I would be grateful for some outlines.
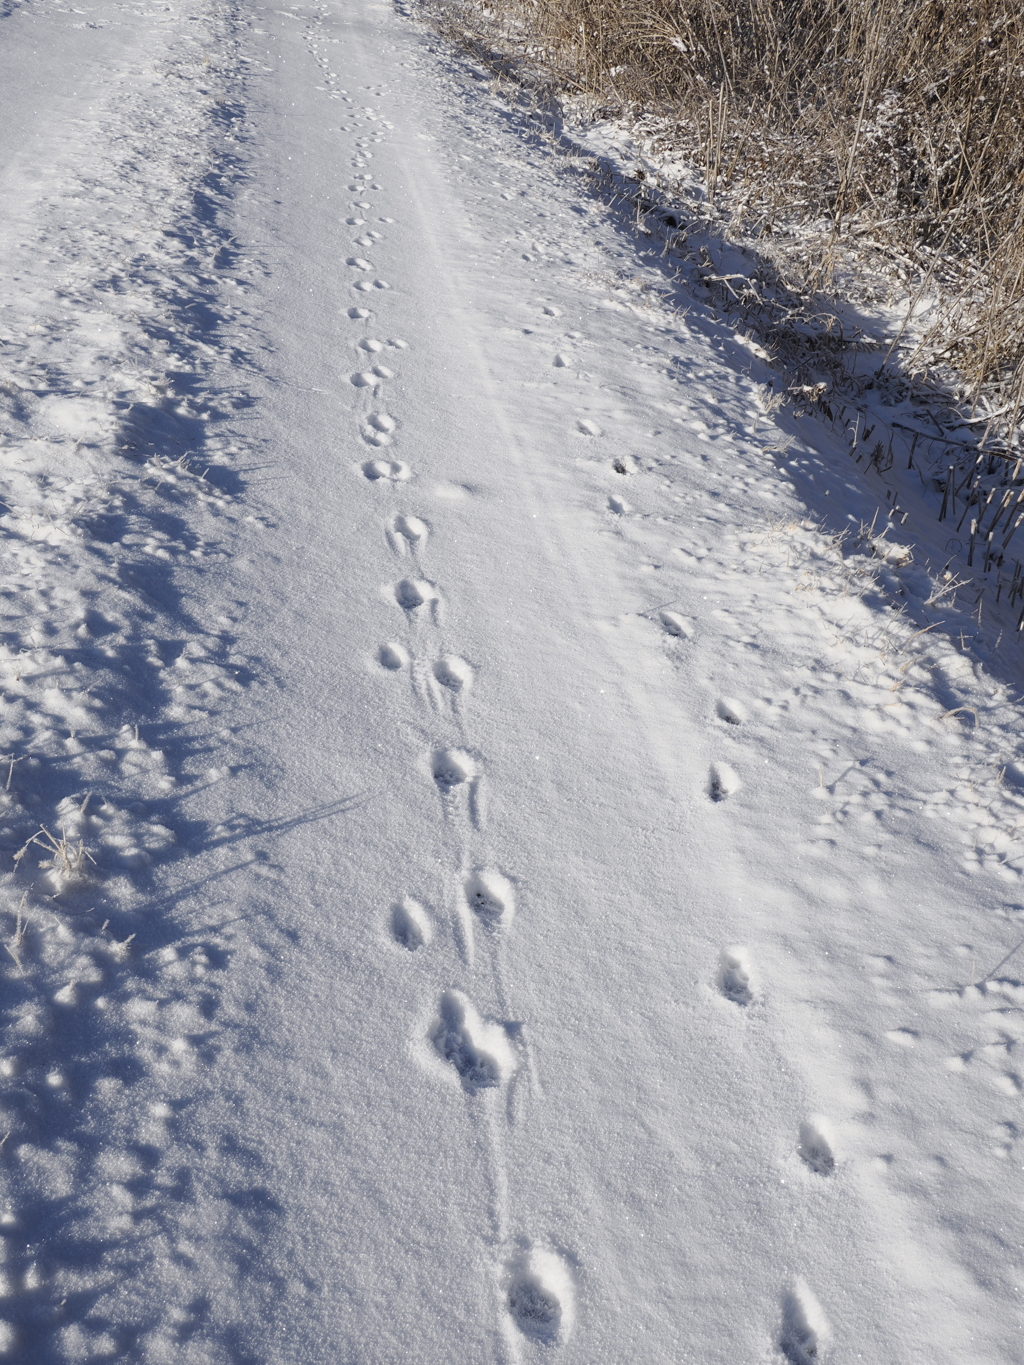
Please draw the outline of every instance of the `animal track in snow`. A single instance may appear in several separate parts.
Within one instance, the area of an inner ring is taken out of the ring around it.
[[[738,726],[746,721],[746,710],[736,701],[724,697],[719,699],[716,705],[716,713],[719,718],[728,724]]]
[[[754,997],[751,982],[751,970],[745,953],[741,948],[724,949],[720,956],[719,968],[717,981],[720,992],[726,999],[742,1007],[749,1005]]]
[[[800,1157],[812,1172],[820,1176],[830,1176],[835,1170],[835,1160],[831,1145],[821,1128],[824,1126],[808,1120],[801,1124],[797,1150]]]
[[[505,1031],[499,1024],[483,1020],[468,999],[460,991],[448,990],[440,997],[437,1016],[430,1030],[430,1039],[437,1053],[454,1067],[466,1092],[473,1093],[479,1089],[499,1086],[514,1073],[516,1058]]]
[[[377,279],[371,282],[363,280],[357,281],[353,287],[358,291],[366,292],[372,289],[383,290],[389,290],[390,286],[385,280]]]
[[[433,493],[439,498],[449,501],[462,501],[474,494],[473,486],[443,482],[434,486]]]
[[[512,1259],[506,1268],[505,1282],[507,1307],[512,1321],[523,1335],[543,1345],[555,1345],[565,1340],[571,1331],[574,1314],[574,1299],[572,1279],[561,1257],[553,1252],[539,1248],[533,1248]]]
[[[391,917],[391,932],[395,941],[410,951],[414,951],[431,943],[433,936],[433,927],[426,911],[417,901],[407,896],[393,906]]]
[[[382,365],[374,365],[371,370],[352,374],[349,382],[356,387],[377,387],[383,379],[394,378],[394,372]]]
[[[362,340],[358,344],[362,350],[372,353],[380,352],[383,348],[383,343],[373,338],[367,338]]]
[[[411,476],[411,471],[407,465],[399,461],[372,460],[364,463],[361,468],[364,475],[370,481],[384,480],[394,482],[402,482],[408,480]]]
[[[909,1048],[915,1046],[919,1040],[919,1034],[914,1030],[901,1028],[892,1030],[886,1032],[885,1036],[890,1041],[900,1046]]]
[[[693,626],[687,619],[671,611],[661,611],[659,618],[665,632],[675,637],[689,639],[693,637]]]
[[[348,309],[348,317],[354,320],[361,320],[369,318],[371,314],[369,310],[359,307],[352,307]]]
[[[596,437],[601,436],[602,430],[600,426],[592,420],[588,419],[580,419],[577,423],[577,431],[582,435],[590,437]]]
[[[377,658],[381,666],[391,671],[396,672],[409,665],[410,659],[408,652],[400,644],[386,643],[380,647]]]
[[[394,591],[395,600],[402,609],[408,612],[412,612],[423,606],[432,604],[437,601],[437,591],[428,580],[401,579],[395,586]]]
[[[478,775],[478,768],[475,759],[466,751],[459,749],[435,750],[431,760],[431,771],[435,782],[441,791],[447,793],[459,786],[470,781]]]
[[[829,1334],[828,1327],[820,1306],[805,1284],[798,1282],[794,1289],[784,1296],[782,1306],[782,1327],[779,1340],[779,1347],[791,1365],[820,1365],[821,1349],[826,1343]]]
[[[707,793],[712,802],[722,802],[739,790],[742,784],[737,774],[728,764],[719,763],[711,766],[708,779]]]
[[[467,903],[480,921],[490,927],[505,927],[511,920],[515,909],[514,891],[510,882],[500,873],[490,870],[476,870],[465,880],[464,889]]]
[[[426,543],[429,533],[429,529],[425,522],[415,516],[397,515],[393,521],[392,528],[395,535],[402,538],[411,548],[422,548]]]
[[[607,504],[609,510],[618,515],[625,515],[633,510],[631,505],[625,499],[614,496],[609,496]]]
[[[355,257],[350,257],[345,261],[348,266],[364,271],[368,271],[373,269],[372,263],[361,258]]]
[[[435,663],[433,671],[437,681],[454,692],[458,692],[468,689],[472,683],[474,676],[474,669],[465,660],[455,655],[446,655]]]

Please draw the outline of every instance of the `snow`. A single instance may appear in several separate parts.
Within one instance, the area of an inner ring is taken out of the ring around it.
[[[900,527],[842,431],[776,402],[766,361],[683,285],[626,212],[597,198],[585,167],[414,18],[384,5],[24,0],[0,11],[3,229],[2,812],[4,983],[0,1347],[12,1361],[448,1361],[1021,1361],[1020,1332],[1024,793],[1019,645],[1012,625],[958,607],[939,529]]]

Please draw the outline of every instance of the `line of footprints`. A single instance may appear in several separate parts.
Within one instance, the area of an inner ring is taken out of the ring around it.
[[[814,1365],[829,1334],[821,1309],[807,1285],[800,1280],[783,1296],[781,1329],[776,1343],[789,1365]],[[754,975],[748,954],[743,947],[730,947],[721,951],[715,983],[720,994],[730,1005],[744,1011],[756,1004],[757,996]],[[813,1177],[830,1178],[836,1170],[836,1161],[827,1123],[819,1119],[807,1119],[799,1126],[795,1152]],[[712,803],[722,803],[741,789],[741,781],[734,769],[726,762],[716,762],[710,766],[705,792]],[[693,638],[693,627],[690,621],[670,611],[660,611],[659,616],[671,651]],[[746,710],[740,702],[721,696],[714,707],[717,718],[728,726],[742,726],[747,720]]]
[[[429,769],[447,819],[464,819],[477,834],[484,826],[483,764],[465,740],[464,705],[475,678],[473,666],[458,654],[440,652],[423,662],[444,623],[443,596],[422,569],[431,529],[423,518],[403,511],[388,518],[385,535],[393,555],[409,567],[390,588],[391,600],[404,617],[406,643],[392,640],[381,645],[376,660],[385,673],[407,676],[418,700],[453,723],[461,742],[437,746],[429,756]],[[481,1102],[481,1094],[507,1089],[519,1068],[523,1046],[520,1026],[482,1016],[462,991],[452,988],[441,991],[423,1042],[423,1052],[438,1069],[448,1070],[471,1104]],[[570,1258],[551,1248],[521,1239],[498,1270],[508,1321],[527,1339],[546,1347],[565,1341],[573,1325],[575,1293]],[[350,375],[351,386],[364,394],[368,407],[359,430],[363,443],[375,453],[357,466],[367,483],[393,495],[409,485],[414,471],[392,451],[400,425],[392,415],[376,406],[397,356],[409,348],[403,340],[362,337],[355,345],[364,366]],[[465,962],[472,965],[477,932],[491,951],[498,996],[502,1000],[495,945],[512,920],[516,905],[511,882],[494,868],[478,867],[463,873],[455,937]],[[801,1365],[818,1357],[817,1306],[799,1287],[784,1298],[780,1349],[789,1360]],[[430,948],[435,930],[427,909],[408,895],[390,908],[389,930],[394,941],[409,952]],[[756,1001],[750,965],[743,949],[727,949],[721,955],[716,984],[723,998],[744,1011]],[[833,1175],[836,1163],[824,1124],[808,1121],[801,1125],[796,1151],[808,1170],[821,1178]],[[712,802],[725,801],[740,789],[740,779],[728,764],[711,766],[705,791]],[[357,230],[365,228],[372,203],[363,196],[381,188],[368,173],[361,173],[348,188],[359,196],[346,223]],[[364,256],[352,256],[347,264],[359,276],[352,287],[361,294],[389,289],[386,280],[366,278],[375,268]],[[688,642],[694,629],[688,619],[664,610],[659,622],[674,644]],[[735,726],[747,719],[741,704],[724,698],[717,704],[718,719]],[[364,325],[374,316],[369,309],[356,305],[348,310],[349,319]],[[382,234],[372,229],[354,240],[361,248],[383,241]],[[364,152],[355,159],[355,167],[365,167]],[[501,1157],[493,1141],[495,1163]]]
[[[454,737],[455,743],[438,744],[427,757],[428,770],[441,800],[445,818],[463,826],[467,839],[482,832],[485,823],[483,765],[465,735],[465,702],[475,680],[475,668],[460,655],[434,648],[445,619],[443,596],[423,568],[431,530],[426,520],[407,511],[388,516],[384,529],[388,546],[405,571],[386,592],[404,622],[404,638],[383,643],[376,659],[384,673],[407,678],[416,697]],[[507,1095],[526,1052],[521,1026],[483,1016],[463,991],[442,989],[418,1049],[432,1070],[449,1074],[473,1106],[487,1103],[486,1095]],[[497,1272],[507,1324],[523,1338],[548,1347],[563,1342],[571,1331],[574,1313],[574,1285],[568,1259],[554,1249],[522,1239],[512,1244],[504,1228],[504,1214],[499,1210],[496,1221],[506,1250]],[[399,422],[379,406],[385,381],[394,377],[392,358],[409,349],[402,340],[361,337],[355,348],[368,361],[384,355],[392,364],[370,364],[349,376],[352,387],[362,391],[367,409],[360,424],[361,440],[374,454],[357,466],[362,478],[388,497],[409,488],[414,473],[405,461],[393,457]],[[491,958],[499,1002],[503,997],[496,955],[498,942],[515,915],[513,883],[493,867],[470,867],[467,849],[454,936],[465,963],[472,965],[478,938]],[[409,895],[390,908],[389,930],[393,940],[411,953],[431,947],[435,928],[426,907]],[[363,195],[380,187],[367,174],[349,187],[361,197],[352,205],[359,213],[345,221],[354,228],[363,228],[372,205]],[[349,258],[349,266],[359,275],[353,287],[361,293],[388,287],[385,281],[365,279],[374,266],[362,256]],[[348,310],[349,319],[365,326],[374,316],[368,308],[356,305]],[[491,1140],[492,1159],[502,1165],[497,1140]],[[356,240],[363,246],[372,239],[369,234]]]
[[[742,1009],[752,1004],[755,998],[750,962],[743,948],[730,948],[721,952],[716,983],[719,991],[724,998]],[[796,1151],[809,1169],[816,1175],[829,1176],[835,1171],[835,1159],[822,1122],[807,1121],[801,1125]],[[716,803],[724,801],[741,789],[740,777],[728,763],[718,762],[710,766],[706,790],[707,798]],[[688,619],[670,611],[660,611],[660,622],[672,646],[693,639],[693,625]],[[721,696],[714,707],[717,718],[729,726],[741,727],[747,720],[746,708],[738,701]]]

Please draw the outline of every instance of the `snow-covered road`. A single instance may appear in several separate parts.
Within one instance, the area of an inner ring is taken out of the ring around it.
[[[926,570],[863,535],[879,504],[831,432],[770,402],[767,369],[744,341],[672,281],[673,265],[595,194],[587,166],[407,14],[358,0],[289,6],[28,0],[0,8],[2,539],[4,1025],[0,1347],[24,1362],[609,1362],[885,1361],[990,1365],[1020,1360],[1023,955],[1003,960],[1024,937],[1020,661],[947,610]]]

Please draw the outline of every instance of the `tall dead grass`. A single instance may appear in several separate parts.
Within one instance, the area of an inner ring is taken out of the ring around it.
[[[928,364],[950,364],[977,395],[984,387],[1015,426],[1024,406],[1024,10],[1018,0],[479,0],[473,8],[502,40],[564,92],[574,92],[608,113],[651,113],[669,121],[681,150],[703,169],[709,207],[733,225],[764,240],[799,221],[819,227],[810,275],[826,285],[838,249],[884,251],[916,298],[936,297],[918,349]]]

